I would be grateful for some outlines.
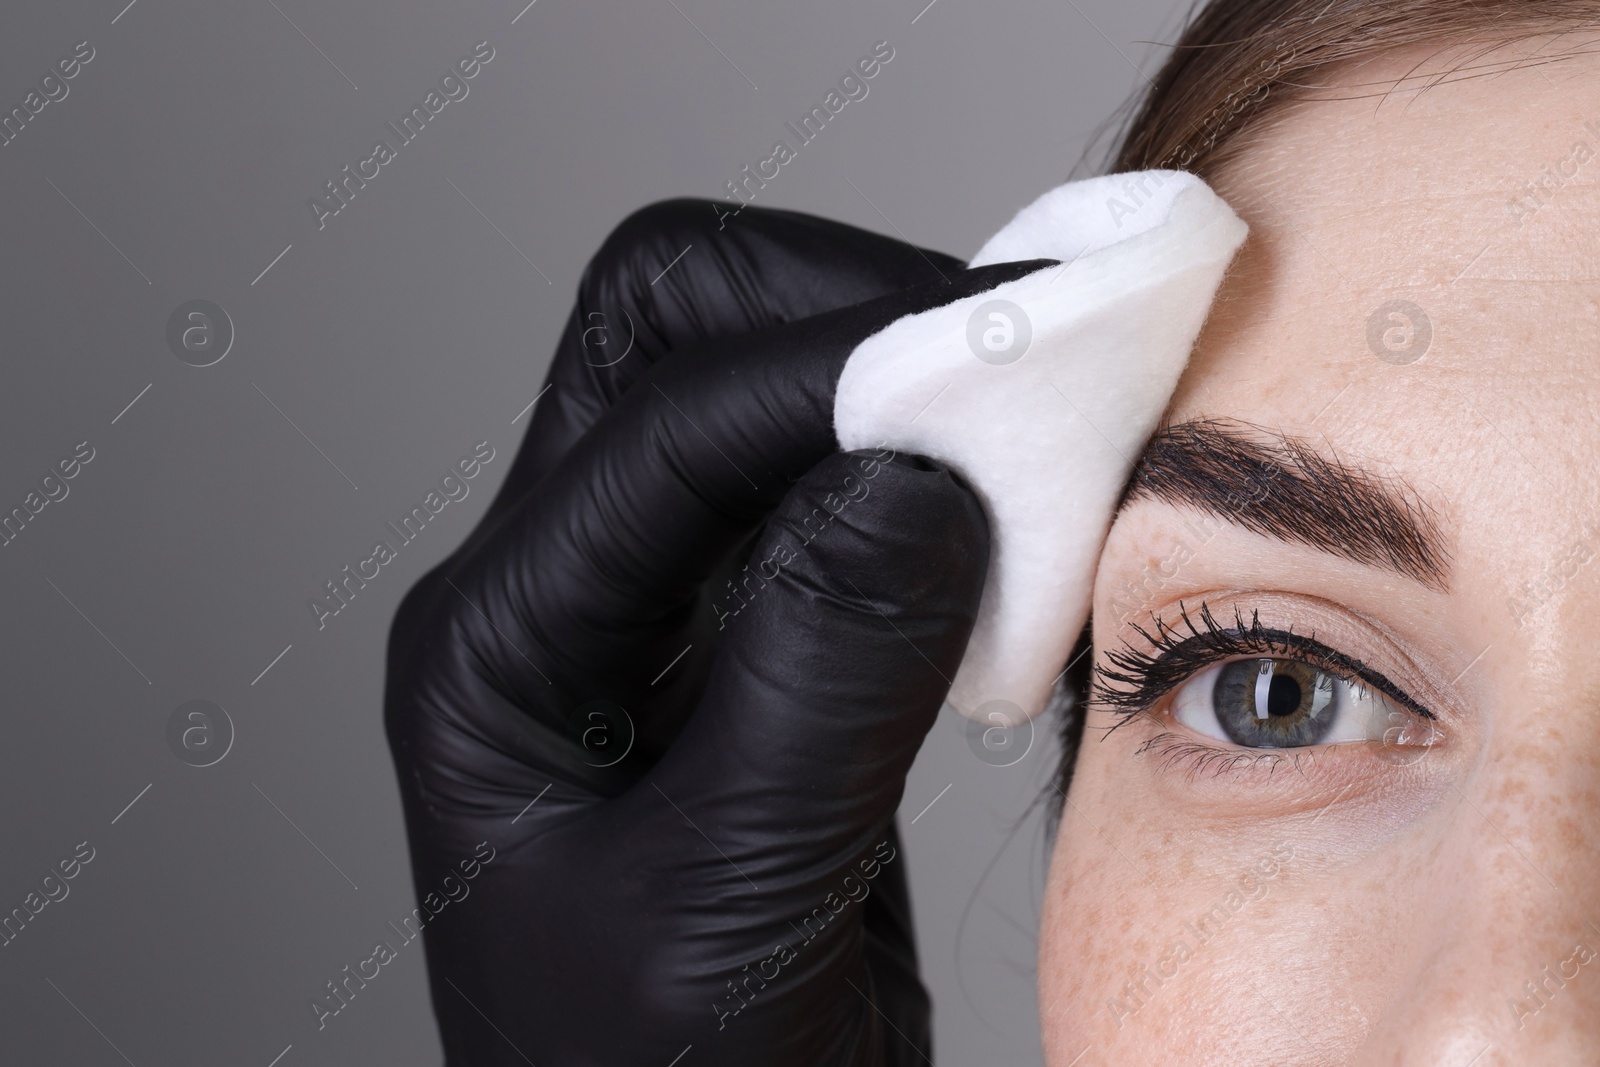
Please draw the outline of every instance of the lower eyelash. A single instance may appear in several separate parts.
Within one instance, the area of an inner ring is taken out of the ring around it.
[[[1289,754],[1277,751],[1225,749],[1194,740],[1170,731],[1165,731],[1147,740],[1136,750],[1135,755],[1153,754],[1159,759],[1164,770],[1182,770],[1192,779],[1208,772],[1214,777],[1260,767],[1264,764],[1269,775],[1286,762],[1298,771],[1302,759],[1312,759],[1311,750]],[[1126,724],[1126,719],[1117,726]]]

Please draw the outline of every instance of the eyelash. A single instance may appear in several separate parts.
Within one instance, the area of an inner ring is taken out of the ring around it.
[[[1375,669],[1316,640],[1314,632],[1307,635],[1263,627],[1255,610],[1248,625],[1236,605],[1233,627],[1223,627],[1203,600],[1198,610],[1199,626],[1183,603],[1179,603],[1180,624],[1173,626],[1155,616],[1154,632],[1136,625],[1132,627],[1150,650],[1141,649],[1124,640],[1121,648],[1109,651],[1094,671],[1092,705],[1118,716],[1118,721],[1106,729],[1106,735],[1151,712],[1159,701],[1199,671],[1225,659],[1267,655],[1299,659],[1323,669],[1349,683],[1372,688],[1419,717],[1433,722],[1437,717]],[[1218,776],[1244,764],[1278,763],[1283,753],[1239,751],[1221,748],[1166,731],[1144,743],[1139,752],[1158,750],[1169,766],[1186,765],[1194,772],[1213,768]]]

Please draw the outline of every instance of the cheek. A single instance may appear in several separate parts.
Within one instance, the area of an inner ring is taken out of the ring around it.
[[[1126,818],[1108,794],[1103,745],[1092,730],[1085,737],[1054,850],[1040,926],[1040,1000],[1044,1045],[1050,1067],[1064,1067],[1087,1048],[1096,1050],[1082,1062],[1161,1062],[1163,1051],[1155,1041],[1162,1028],[1148,1025],[1160,976],[1146,976],[1142,967],[1158,968],[1163,954],[1164,912],[1180,912],[1179,902],[1158,894],[1142,854],[1172,843],[1129,831]]]
[[[1373,946],[1392,945],[1403,932],[1370,903],[1381,898],[1383,886],[1295,885],[1289,872],[1267,881],[1254,898],[1237,891],[1237,878],[1200,876],[1183,886],[1149,886],[1109,847],[1099,847],[1085,838],[1058,852],[1057,863],[1069,862],[1092,877],[1072,876],[1059,868],[1053,871],[1041,929],[1040,992],[1044,1040],[1049,1067],[1067,1067],[1088,1047],[1094,1050],[1084,1063],[1181,1062],[1192,1067],[1273,1067],[1280,1064],[1348,1064],[1387,1009],[1404,1012],[1404,999],[1390,1003],[1396,981]],[[1328,908],[1328,893],[1362,902],[1345,910]]]
[[[1039,995],[1043,1043],[1048,1067],[1061,1067],[1072,1062],[1087,1044],[1106,1045],[1108,1033],[1115,1033],[1116,1025],[1103,1015],[1109,990],[1115,988],[1119,962],[1124,962],[1138,922],[1138,911],[1113,892],[1106,881],[1091,876],[1091,855],[1070,823],[1076,819],[1069,808],[1055,849],[1040,924]]]
[[[1188,818],[1180,805],[1141,788],[1134,744],[1090,734],[1080,756],[1052,862],[1041,926],[1039,1002],[1049,1067],[1065,1067],[1089,1047],[1086,1063],[1160,1062],[1247,1067],[1349,1063],[1385,1016],[1406,1025],[1407,987],[1432,925],[1419,903],[1442,894],[1439,850],[1394,844],[1350,864],[1320,848],[1315,830],[1264,827],[1259,833],[1221,834]]]

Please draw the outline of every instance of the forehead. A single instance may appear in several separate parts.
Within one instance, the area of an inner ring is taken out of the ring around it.
[[[1600,459],[1600,61],[1598,37],[1522,41],[1472,60],[1474,76],[1437,83],[1437,76],[1461,58],[1434,49],[1398,51],[1330,78],[1315,98],[1285,110],[1211,181],[1251,228],[1251,235],[1222,289],[1173,404],[1172,421],[1204,416],[1235,417],[1310,438],[1353,462],[1402,477],[1430,499],[1460,531],[1462,552],[1504,553],[1504,546],[1470,532],[1514,523],[1536,554],[1588,522],[1589,479]],[[1542,48],[1545,55],[1582,52],[1554,63],[1506,68]]]

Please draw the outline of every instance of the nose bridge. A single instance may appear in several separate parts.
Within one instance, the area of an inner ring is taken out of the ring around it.
[[[1357,1060],[1359,1064],[1576,1067],[1600,1062],[1600,826],[1600,796],[1591,730],[1584,728],[1582,742],[1533,729],[1511,738],[1502,733],[1498,755],[1448,791],[1452,801],[1424,893],[1412,901],[1415,963]]]

